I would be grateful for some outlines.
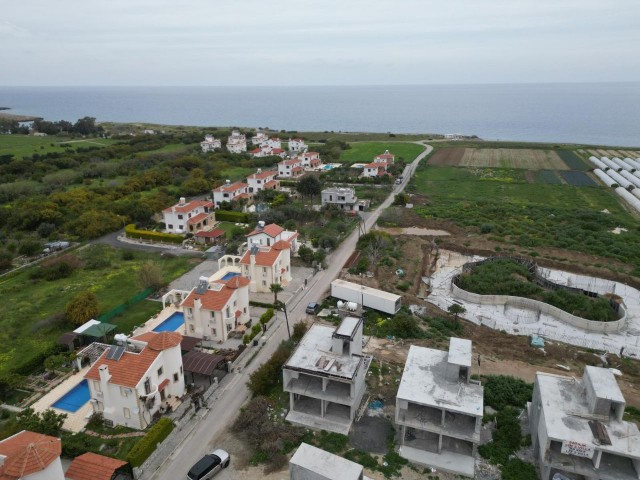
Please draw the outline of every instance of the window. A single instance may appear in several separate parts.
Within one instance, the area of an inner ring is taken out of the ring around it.
[[[179,214],[178,217],[178,219],[182,220],[183,219],[183,215]]]
[[[266,275],[267,273],[267,268],[265,267],[263,267],[263,275]]]
[[[247,309],[245,306],[243,309],[243,313],[247,314],[245,313],[247,313]]]
[[[173,229],[173,225],[171,224],[169,224],[168,227],[168,229]]]
[[[182,376],[183,372],[183,366],[180,366],[180,373]]]
[[[194,325],[192,324],[189,325],[190,329],[190,333],[191,332],[193,333],[195,330]]]
[[[216,312],[212,311],[210,313],[211,318],[215,318],[215,313]]]
[[[188,309],[188,313],[191,314],[193,313],[193,311],[191,307],[189,308]]]
[[[129,389],[125,387],[120,387],[120,390],[121,396],[126,397],[128,396]]]
[[[232,326],[231,324],[227,324],[226,328],[228,333],[229,332],[232,330]]]
[[[236,307],[237,306],[237,302],[238,301],[234,300],[233,305],[233,307]]]
[[[212,334],[212,336],[215,336],[213,337],[217,336],[217,332],[216,328],[212,328],[211,330]]]
[[[160,367],[157,371],[157,373],[158,377],[162,376],[163,372],[163,367]]]
[[[266,286],[266,282],[264,279],[262,282],[263,287],[264,286]]]
[[[123,411],[124,418],[129,419],[131,418],[130,411],[130,409],[124,406]]]
[[[173,381],[174,383],[178,382],[179,377],[178,373],[174,373],[173,376]]]

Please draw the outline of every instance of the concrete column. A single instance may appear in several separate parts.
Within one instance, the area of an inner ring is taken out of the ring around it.
[[[592,460],[594,465],[594,468],[598,469],[599,468],[602,455],[602,451],[597,449]]]
[[[405,441],[406,430],[406,426],[404,425],[402,425],[402,431],[401,442],[401,446],[403,446]]]
[[[290,411],[294,411],[294,406],[295,402],[294,397],[295,394],[294,393],[290,393]]]
[[[442,442],[443,436],[444,435],[440,434],[438,436],[438,454],[440,454],[442,450]]]
[[[481,431],[482,421],[482,417],[477,417],[476,420],[475,429],[475,433],[477,433]]]
[[[442,410],[441,415],[441,427],[444,427],[445,425],[445,418],[446,412],[443,408]]]
[[[325,392],[328,385],[329,381],[327,378],[323,378],[322,381],[322,391]]]
[[[325,416],[326,408],[325,404],[325,400],[321,400],[321,417],[323,417]]]

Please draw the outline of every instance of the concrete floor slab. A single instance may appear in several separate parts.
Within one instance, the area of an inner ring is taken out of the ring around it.
[[[322,417],[295,411],[290,411],[285,419],[292,423],[307,427],[316,430],[324,430],[345,435],[348,435],[352,422],[349,420],[345,420],[333,419],[329,417]]]
[[[475,459],[470,456],[461,455],[443,450],[440,454],[409,447],[405,445],[399,448],[398,452],[403,457],[413,463],[417,463],[423,465],[433,467],[438,470],[461,475],[473,478],[475,467]]]

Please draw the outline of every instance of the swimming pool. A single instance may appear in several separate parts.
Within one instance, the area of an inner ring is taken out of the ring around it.
[[[228,273],[224,275],[221,279],[221,280],[225,280],[225,281],[230,279],[236,276],[240,275],[240,273],[232,272],[228,272]]]
[[[90,400],[90,392],[88,383],[86,379],[84,379],[53,404],[52,407],[74,413]]]
[[[330,164],[327,164],[322,167],[323,170],[330,170],[334,168],[334,166]]]
[[[184,314],[181,312],[175,312],[169,317],[156,327],[152,330],[155,332],[162,332],[167,331],[172,332],[176,330],[184,324]]]

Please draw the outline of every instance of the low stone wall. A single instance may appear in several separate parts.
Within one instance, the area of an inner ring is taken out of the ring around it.
[[[501,305],[538,311],[549,315],[563,322],[578,328],[589,331],[602,332],[618,332],[624,327],[626,320],[626,311],[621,304],[619,310],[620,317],[617,321],[603,322],[590,320],[575,316],[558,308],[543,302],[527,298],[502,295],[482,295],[466,291],[457,286],[454,279],[451,284],[451,292],[454,297],[473,303],[483,305]]]

